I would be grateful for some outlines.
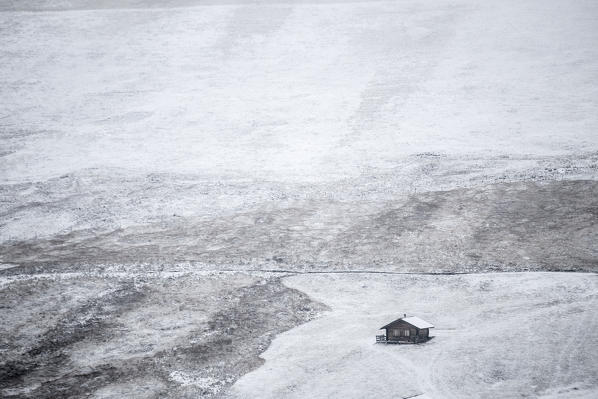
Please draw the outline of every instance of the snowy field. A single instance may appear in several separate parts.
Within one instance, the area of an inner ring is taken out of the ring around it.
[[[0,17],[2,144],[1,182],[9,183],[45,179],[91,168],[120,168],[147,173],[166,172],[208,176],[291,181],[318,181],[359,176],[366,169],[387,170],[411,154],[429,153],[485,158],[581,155],[598,151],[596,119],[598,54],[597,2],[591,1],[516,1],[484,2],[445,0],[430,2],[408,1],[316,2],[295,5],[291,2],[225,3],[186,8],[149,8],[88,10],[94,1],[57,2],[78,9],[55,12],[1,12]],[[24,2],[23,8],[53,2]],[[3,0],[5,10],[15,2]]]
[[[598,393],[596,308],[598,304],[598,282],[596,274],[574,273],[494,273],[444,276],[359,274],[307,274],[290,276],[281,280],[270,273],[111,273],[71,273],[30,276],[8,281],[3,278],[1,318],[0,337],[2,352],[0,396],[8,398],[45,398],[70,397],[119,398],[203,397],[242,398],[361,398],[393,394],[402,397],[419,394],[423,398],[594,398]],[[375,345],[378,328],[400,316],[406,311],[434,322],[433,340],[421,345]]]
[[[0,0],[0,138],[2,194],[0,240],[31,239],[90,229],[105,232],[172,219],[173,215],[212,217],[255,210],[262,206],[284,207],[293,199],[355,201],[393,200],[400,194],[522,180],[596,179],[598,165],[598,88],[598,4],[594,1],[369,1],[359,2],[205,1],[15,1]]]
[[[598,396],[597,302],[598,229],[598,2],[591,0],[286,1],[282,0],[0,0],[0,325],[0,396],[10,398],[317,398],[393,396],[424,398],[593,398]],[[375,329],[405,313],[421,316],[437,326],[434,340],[419,346],[374,345]]]
[[[596,323],[598,299],[598,281],[595,275],[552,273],[506,273],[454,276],[324,275],[320,276],[302,275],[285,279],[286,284],[329,306],[331,310],[318,319],[280,335],[262,356],[266,359],[265,365],[240,379],[233,387],[231,396],[237,398],[336,398],[395,397],[442,398],[509,398],[522,397],[561,398],[594,398],[598,395],[597,372],[598,356]],[[403,315],[403,310],[434,322],[433,339],[424,345],[387,345],[375,343],[376,329]]]

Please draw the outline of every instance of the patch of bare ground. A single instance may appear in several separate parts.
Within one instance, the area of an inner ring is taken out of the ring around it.
[[[244,270],[274,269],[304,271],[315,270],[360,270],[414,272],[459,272],[540,270],[555,271],[598,271],[598,181],[574,181],[526,182],[495,184],[482,187],[420,193],[398,198],[394,201],[372,201],[298,200],[291,203],[263,203],[254,209],[220,216],[178,217],[162,222],[104,231],[80,230],[45,238],[5,242],[0,248],[0,261],[20,265],[0,272],[4,275],[66,269],[68,264],[73,271],[93,270],[103,264],[173,264],[191,261],[200,270],[205,264],[212,268]]]
[[[275,335],[313,318],[323,307],[298,291],[285,287],[278,278],[237,274],[188,275],[174,276],[132,277],[79,277],[58,276],[17,281],[4,286],[0,292],[0,314],[3,322],[0,328],[0,395],[4,398],[49,398],[98,397],[215,397],[242,375],[254,369],[264,361],[257,356],[266,349]]]

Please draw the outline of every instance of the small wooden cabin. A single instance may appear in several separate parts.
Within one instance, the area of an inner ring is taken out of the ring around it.
[[[430,339],[430,329],[435,327],[432,324],[417,317],[413,316],[407,317],[405,314],[404,317],[398,319],[380,328],[381,330],[385,330],[386,334],[376,336],[376,342],[385,343],[417,343],[424,342]]]

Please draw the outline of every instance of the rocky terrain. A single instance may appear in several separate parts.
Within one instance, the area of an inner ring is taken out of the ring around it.
[[[303,294],[282,285],[279,278],[238,273],[172,274],[148,274],[114,273],[99,275],[80,274],[72,275],[59,274],[16,281],[2,288],[2,299],[0,337],[2,356],[0,372],[0,391],[3,398],[60,398],[83,397],[95,392],[95,397],[192,397],[217,395],[240,376],[257,367],[263,362],[257,355],[265,350],[276,334],[308,320],[325,308]]]

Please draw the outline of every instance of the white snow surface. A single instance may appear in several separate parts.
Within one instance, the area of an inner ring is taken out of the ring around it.
[[[597,179],[598,163],[598,1],[546,1],[400,0],[396,1],[172,0],[25,0],[17,2],[0,0],[0,190],[0,242],[48,238],[88,229],[106,231],[159,222],[165,219],[246,212],[266,204],[282,204],[289,199],[392,201],[407,193],[525,180]]]
[[[596,274],[538,273],[502,273],[453,276],[363,275],[298,275],[284,279],[286,285],[307,292],[312,298],[330,306],[331,310],[321,317],[278,336],[262,356],[266,361],[262,367],[244,376],[232,387],[231,398],[337,398],[410,397],[443,399],[458,398],[511,398],[515,397],[588,398],[598,396],[598,357],[596,319],[598,282]],[[433,339],[421,345],[387,345],[374,343],[379,327],[395,319],[404,313],[418,314],[434,322]]]
[[[389,168],[409,155],[427,152],[463,156],[548,156],[598,151],[598,133],[598,1],[531,0],[477,1],[470,0],[325,2],[239,1],[202,1],[148,2],[102,2],[76,1],[59,2],[33,1],[16,3],[2,0],[0,18],[0,134],[1,143],[0,183],[42,180],[89,168],[119,168],[146,173],[169,172],[293,181],[324,181],[361,174],[364,170]],[[34,11],[48,8],[62,11]]]

